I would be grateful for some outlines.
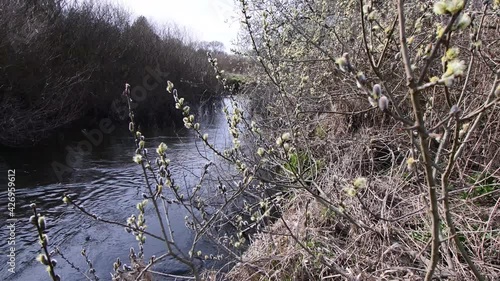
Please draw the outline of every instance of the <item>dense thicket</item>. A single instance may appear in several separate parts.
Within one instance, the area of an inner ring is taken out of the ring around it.
[[[460,0],[404,1],[358,0],[314,1],[240,0],[243,27],[242,42],[252,46],[247,58],[258,64],[243,95],[224,108],[232,144],[221,149],[200,121],[171,83],[168,88],[183,116],[184,126],[196,134],[211,156],[199,155],[207,162],[195,187],[177,184],[171,172],[168,147],[161,143],[153,154],[146,147],[147,139],[137,130],[134,161],[143,168],[145,178],[153,178],[155,182],[146,184],[147,200],[139,203],[140,217],[137,228],[135,216],[130,217],[128,226],[141,245],[144,241],[144,206],[151,201],[159,218],[163,212],[168,223],[168,214],[157,207],[178,204],[190,214],[183,219],[198,238],[207,237],[217,243],[234,266],[229,272],[200,272],[197,261],[215,259],[197,247],[198,239],[194,239],[187,254],[172,246],[172,224],[162,227],[166,253],[189,267],[195,280],[232,280],[500,280],[500,214],[500,146],[499,140],[500,66],[499,57],[500,1]],[[219,80],[227,81],[216,60],[209,58]],[[114,280],[127,280],[117,265]],[[157,157],[156,175],[149,163],[150,157]],[[134,279],[141,280],[141,260]],[[252,197],[240,204],[240,196]],[[226,163],[234,168],[227,173]],[[69,196],[66,202],[76,205]]]
[[[453,280],[497,280],[500,275],[498,262],[500,245],[498,208],[500,203],[500,156],[498,103],[500,99],[499,1],[468,1],[460,0],[404,1],[359,0],[313,1],[240,0],[243,21],[246,29],[244,39],[254,48],[249,56],[261,65],[254,75],[261,82],[254,92],[253,106],[255,122],[271,136],[261,153],[274,171],[282,169],[272,180],[279,186],[286,186],[293,195],[285,207],[281,220],[259,236],[231,273],[232,280],[430,280],[434,278]],[[256,164],[242,161],[249,168]]]
[[[189,40],[184,32],[175,27],[156,28],[142,16],[134,20],[123,10],[105,4],[88,1],[81,3],[62,0],[24,1],[4,1],[0,10],[0,123],[2,130],[0,143],[9,146],[31,146],[55,132],[78,121],[88,125],[102,117],[109,116],[119,119],[126,118],[120,110],[126,104],[121,95],[124,82],[147,89],[147,98],[140,101],[136,112],[139,123],[155,123],[160,125],[171,125],[175,118],[171,118],[172,100],[164,91],[167,80],[171,80],[188,93],[187,100],[199,100],[200,94],[217,91],[217,82],[207,61],[206,49],[221,50],[217,44],[200,44]],[[136,95],[142,97],[143,93],[139,88]]]

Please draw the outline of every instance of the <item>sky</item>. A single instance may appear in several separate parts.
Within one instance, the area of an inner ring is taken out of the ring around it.
[[[237,12],[237,5],[234,0],[114,0],[110,3],[118,3],[127,10],[135,17],[142,15],[160,25],[166,23],[173,22],[182,27],[186,27],[190,34],[196,39],[200,41],[218,41],[223,42],[227,51],[232,47],[231,43],[235,41],[240,25]]]

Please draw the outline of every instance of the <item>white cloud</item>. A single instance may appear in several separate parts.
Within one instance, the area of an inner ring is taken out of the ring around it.
[[[160,25],[173,22],[188,29],[195,38],[202,41],[219,41],[223,42],[227,49],[231,48],[231,43],[235,40],[239,27],[234,0],[115,0],[113,2],[121,5],[135,17],[142,15]]]

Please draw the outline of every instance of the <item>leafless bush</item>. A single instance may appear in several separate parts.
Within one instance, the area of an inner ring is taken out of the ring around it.
[[[216,147],[187,102],[168,81],[167,90],[172,95],[185,127],[193,132],[213,158],[203,155],[207,161],[196,185],[182,187],[174,181],[169,166],[167,147],[162,143],[156,150],[155,161],[146,147],[147,140],[138,129],[132,111],[130,129],[134,135],[136,154],[133,159],[142,169],[146,180],[144,200],[138,204],[139,215],[130,218],[125,227],[139,239],[139,249],[147,236],[164,241],[166,253],[161,258],[171,256],[190,267],[193,279],[266,280],[430,280],[434,278],[456,280],[496,280],[500,275],[498,260],[499,238],[499,208],[498,105],[500,95],[498,57],[498,3],[442,0],[405,3],[401,1],[308,1],[240,0],[246,33],[243,39],[253,48],[246,56],[260,66],[249,75],[254,78],[245,89],[243,97],[235,99],[224,109],[232,144],[224,148]],[[229,273],[201,271],[194,260],[213,259],[197,250],[197,243],[203,236],[216,241],[235,266]],[[186,224],[196,236],[187,254],[176,247],[169,223],[169,207],[176,203],[187,211]],[[160,225],[161,234],[148,233],[143,219],[147,202],[151,202]],[[216,77],[226,88],[228,81],[216,58],[209,56]],[[153,259],[140,271],[145,273],[150,265],[162,261]],[[214,189],[205,179],[212,176],[217,184]],[[124,94],[130,99],[130,88],[127,84]],[[214,164],[215,176],[207,172]],[[102,221],[97,215],[87,214]]]
[[[326,278],[368,280],[374,279],[429,280],[434,276],[459,280],[498,278],[499,274],[493,251],[499,247],[498,234],[493,226],[499,222],[496,213],[499,204],[498,173],[500,166],[497,141],[499,85],[498,48],[492,43],[498,41],[498,3],[458,1],[316,1],[287,1],[240,1],[247,32],[243,38],[254,50],[248,55],[261,65],[259,80],[276,92],[257,102],[266,105],[265,119],[269,125],[269,132],[292,131],[294,147],[306,155],[303,165],[310,167],[315,162],[322,168],[316,178],[294,189],[297,197],[284,212],[283,220],[261,235],[231,276],[235,281],[243,272],[249,279],[302,280]],[[298,173],[293,179],[300,183],[304,176]],[[359,189],[359,182],[367,179],[367,185]],[[332,218],[315,221],[310,218],[326,217]]]

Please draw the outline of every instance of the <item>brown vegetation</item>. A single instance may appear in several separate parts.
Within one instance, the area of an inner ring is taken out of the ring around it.
[[[165,254],[146,265],[151,266],[170,256],[191,269],[191,279],[254,280],[496,280],[500,278],[500,215],[499,101],[500,96],[499,2],[449,0],[427,1],[312,1],[240,0],[245,33],[242,38],[248,59],[257,64],[243,93],[224,108],[232,144],[218,148],[188,104],[170,80],[167,89],[183,118],[184,126],[195,134],[208,153],[198,150],[206,163],[195,186],[182,186],[172,173],[167,145],[161,143],[155,153],[148,153],[147,138],[138,130],[132,113],[130,128],[135,140],[135,162],[141,167],[145,178],[144,201],[137,203],[138,215],[131,215],[126,224],[107,221],[94,214],[84,213],[98,220],[123,226],[136,237],[141,248],[146,236],[165,241]],[[168,210],[174,204],[186,211],[185,223],[195,236],[188,252],[182,251],[175,242]],[[232,270],[228,272],[200,270],[198,263],[221,259],[198,249],[198,241],[207,237],[218,244]],[[146,206],[152,206],[162,234],[147,233],[144,216]],[[217,78],[226,87],[228,82],[215,57],[208,57]],[[124,94],[130,98],[130,87],[127,83]],[[66,196],[65,201],[81,209]]]
[[[62,129],[72,126],[78,121],[79,126],[89,126],[103,117],[119,118],[113,104],[117,100],[122,104],[121,91],[117,91],[125,81],[131,84],[143,86],[145,77],[150,77],[147,98],[139,103],[137,110],[138,119],[143,126],[155,124],[170,126],[173,119],[173,101],[164,95],[164,86],[168,78],[190,93],[185,97],[195,102],[205,90],[213,93],[219,90],[206,59],[206,49],[189,38],[178,28],[172,25],[160,30],[142,16],[132,21],[130,15],[121,9],[95,1],[44,0],[40,1],[5,1],[0,10],[0,99],[0,125],[2,129],[0,144],[7,146],[33,146]]]
[[[499,14],[493,3],[472,1],[296,1],[241,1],[248,32],[247,41],[253,48],[262,67],[255,75],[267,82],[247,94],[254,96],[252,108],[260,108],[255,116],[266,132],[278,138],[283,131],[292,133],[292,146],[307,156],[302,164],[305,170],[320,162],[321,170],[308,180],[300,173],[290,175],[295,182],[286,184],[293,194],[283,208],[283,217],[257,237],[236,267],[226,276],[232,280],[427,280],[433,278],[453,280],[496,280],[500,275],[499,255],[500,157],[498,101],[500,97],[498,47]],[[442,4],[456,12],[436,11],[435,5]],[[365,178],[368,184],[357,188],[356,180]],[[273,164],[284,165],[290,159],[275,160]],[[376,93],[375,84],[381,85],[381,93]]]

